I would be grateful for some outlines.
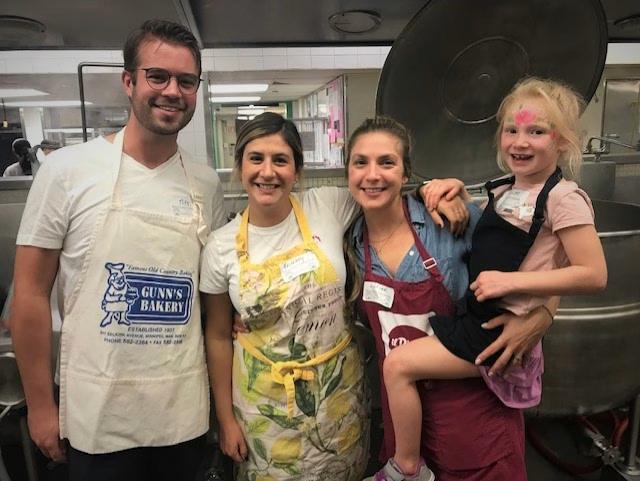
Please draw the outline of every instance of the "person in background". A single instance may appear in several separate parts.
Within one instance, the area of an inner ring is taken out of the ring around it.
[[[18,161],[8,166],[3,173],[3,177],[22,176],[30,176],[34,175],[38,168],[39,164],[32,151],[31,145],[25,138],[18,138],[13,141],[12,146],[12,153],[18,160]]]
[[[348,275],[347,292],[351,309],[360,312],[364,322],[372,329],[379,358],[384,435],[381,459],[387,460],[395,451],[395,437],[388,406],[388,398],[382,374],[385,357],[406,343],[433,333],[428,320],[435,315],[445,315],[454,313],[454,300],[461,298],[469,285],[465,258],[471,248],[471,236],[480,214],[479,209],[469,203],[471,222],[463,237],[456,238],[446,229],[440,229],[431,219],[422,203],[411,196],[402,197],[401,191],[411,174],[410,139],[407,130],[393,119],[381,117],[367,120],[353,132],[347,147],[347,172],[349,189],[364,213],[354,223],[345,236]],[[439,481],[522,481],[526,480],[524,453],[524,425],[521,411],[504,406],[480,378],[452,379],[417,383],[422,407],[421,440],[421,455],[430,461],[430,469],[419,463],[407,474],[391,462],[369,480],[432,480],[434,473]],[[505,324],[501,336],[479,356],[485,359],[500,349],[504,350],[492,369],[501,371],[512,354],[520,355],[531,350],[552,322],[546,309],[538,308],[522,318],[505,314],[489,322],[487,328]]]
[[[115,135],[56,150],[35,178],[27,200],[18,236],[15,269],[15,294],[10,322],[13,340],[28,407],[28,424],[32,439],[45,455],[56,461],[64,460],[67,439],[70,480],[186,480],[193,480],[201,461],[205,435],[209,425],[209,397],[198,291],[200,253],[210,229],[221,226],[225,220],[222,187],[215,171],[194,161],[177,144],[178,133],[193,118],[201,74],[201,56],[195,36],[178,23],[151,19],[132,32],[125,44],[122,85],[132,108],[126,127]],[[54,397],[51,363],[51,318],[48,299],[57,273],[61,293],[63,318],[60,354],[60,403]]]
[[[33,151],[38,155],[42,155],[42,158],[39,157],[40,162],[42,163],[43,159],[47,156],[55,151],[61,147],[60,143],[52,140],[43,139],[41,143],[33,147]]]

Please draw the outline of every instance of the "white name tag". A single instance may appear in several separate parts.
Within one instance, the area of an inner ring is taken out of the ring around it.
[[[496,205],[496,209],[498,212],[503,211],[509,212],[513,212],[521,207],[525,205],[527,199],[529,194],[528,191],[517,189],[511,189],[504,193],[498,200]]]
[[[519,219],[522,220],[530,220],[533,216],[535,209],[533,206],[523,206],[519,211]]]
[[[366,301],[374,302],[388,308],[392,306],[394,298],[394,291],[391,287],[385,286],[376,282],[369,281],[365,281],[363,289],[363,300]]]
[[[315,254],[311,252],[305,252],[305,253],[281,264],[280,268],[282,277],[285,282],[289,282],[299,276],[316,269],[320,266],[319,260]]]
[[[190,197],[186,196],[175,197],[175,200],[171,204],[171,208],[174,216],[191,216],[193,212],[193,208],[192,203]]]

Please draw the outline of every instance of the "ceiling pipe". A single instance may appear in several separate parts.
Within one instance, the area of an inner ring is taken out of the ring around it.
[[[199,30],[189,2],[188,0],[173,0],[174,7],[179,18],[180,23],[190,30],[196,39],[200,49],[204,48]]]

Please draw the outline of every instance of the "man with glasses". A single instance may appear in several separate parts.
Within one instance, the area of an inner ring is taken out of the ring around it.
[[[195,37],[180,24],[158,20],[146,22],[131,34],[124,47],[123,85],[132,109],[126,127],[117,134],[55,151],[35,180],[28,198],[17,242],[14,300],[11,321],[13,340],[29,409],[28,419],[31,436],[43,453],[57,462],[68,456],[71,480],[193,480],[198,469],[209,416],[209,398],[198,297],[199,252],[210,230],[224,223],[222,188],[215,172],[205,165],[193,163],[177,144],[177,134],[193,117],[201,72],[200,52]],[[63,317],[60,356],[60,397],[56,403],[51,372],[51,319],[48,301],[57,272]]]

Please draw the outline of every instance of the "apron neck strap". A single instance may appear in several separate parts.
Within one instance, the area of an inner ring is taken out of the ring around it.
[[[529,232],[529,236],[536,237],[545,220],[544,214],[544,210],[548,197],[549,193],[558,183],[562,178],[561,168],[557,167],[553,174],[547,179],[542,189],[538,195],[534,212],[532,219],[532,224]]]
[[[250,208],[248,205],[247,208],[243,211],[241,219],[238,233],[236,237],[236,248],[239,258],[248,259],[248,236],[249,214]],[[312,235],[306,217],[298,200],[293,196],[289,194],[289,200],[291,204],[296,220],[299,229],[304,243],[313,242]]]
[[[515,176],[512,176],[504,178],[495,180],[486,181],[485,185],[485,189],[488,195],[490,203],[494,200],[494,195],[492,191],[494,188],[504,185],[513,185],[515,182]]]
[[[416,232],[409,214],[407,198],[403,198],[403,214],[410,228],[414,241],[415,246],[423,262],[422,263],[425,269],[429,272],[431,276],[440,279],[442,275],[437,267],[437,261],[429,253]],[[363,243],[365,263],[365,272],[371,272],[372,268],[370,247],[367,224],[365,219],[363,229]]]

